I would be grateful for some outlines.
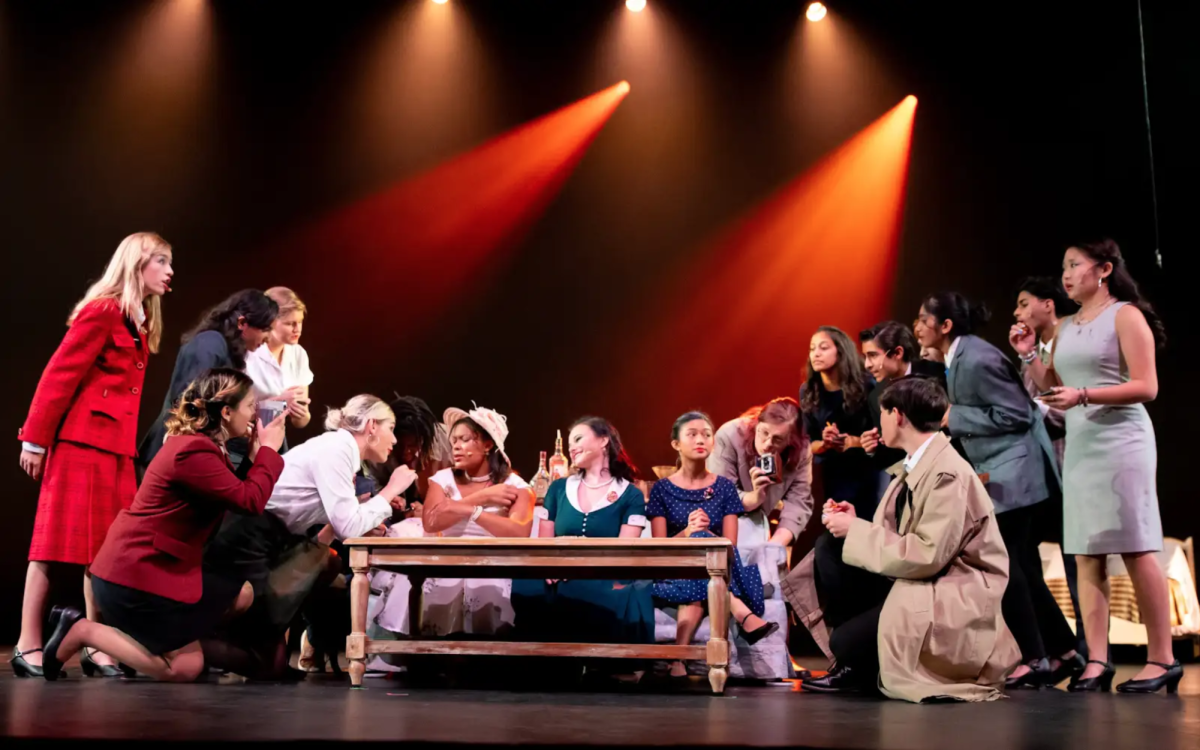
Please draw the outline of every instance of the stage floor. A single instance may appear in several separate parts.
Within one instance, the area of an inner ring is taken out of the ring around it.
[[[246,684],[229,680],[183,685],[156,684],[145,679],[117,680],[84,679],[76,666],[59,682],[14,678],[6,663],[0,669],[0,733],[6,748],[15,746],[13,739],[88,738],[121,741],[402,741],[430,746],[448,743],[484,746],[549,745],[783,747],[932,749],[1050,748],[1194,750],[1200,746],[1200,665],[1189,665],[1178,696],[1073,695],[1060,690],[1016,693],[1008,700],[986,704],[917,706],[893,701],[800,693],[792,683],[784,687],[732,685],[723,698],[709,695],[706,681],[697,678],[684,686],[655,684],[595,691],[552,692],[414,688],[394,680],[367,678],[365,690],[353,690],[331,676],[315,676],[298,685]],[[1127,679],[1136,668],[1122,667],[1117,678]]]

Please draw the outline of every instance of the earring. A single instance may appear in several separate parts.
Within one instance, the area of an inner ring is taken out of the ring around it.
[[[367,439],[367,444],[372,447],[377,444],[378,438],[373,435],[369,435]]]

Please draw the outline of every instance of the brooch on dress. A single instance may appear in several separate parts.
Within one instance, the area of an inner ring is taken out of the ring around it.
[[[615,490],[608,492],[607,499],[609,503],[614,503],[618,500],[618,496]]]
[[[713,498],[715,494],[714,487],[710,486],[705,489],[703,495],[704,499],[708,500]]]

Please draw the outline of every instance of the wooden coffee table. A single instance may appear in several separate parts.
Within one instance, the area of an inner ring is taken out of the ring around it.
[[[679,660],[707,660],[710,682],[713,692],[722,694],[728,674],[729,558],[734,548],[729,540],[721,537],[652,539],[544,538],[394,538],[370,537],[345,540],[354,574],[351,584],[352,631],[346,642],[352,686],[361,687],[368,654],[498,655]],[[708,604],[711,637],[706,645],[554,643],[425,639],[371,641],[366,634],[370,567],[410,576],[410,634],[421,634],[422,584],[429,577],[600,579],[708,579]]]

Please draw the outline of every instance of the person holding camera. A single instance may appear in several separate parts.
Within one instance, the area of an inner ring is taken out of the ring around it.
[[[94,598],[108,625],[89,621],[71,607],[57,607],[52,611],[43,661],[45,679],[57,680],[63,663],[83,648],[99,649],[120,662],[127,674],[139,672],[159,681],[188,682],[200,677],[207,665],[247,674],[253,671],[241,652],[209,641],[222,623],[243,614],[251,605],[254,591],[244,578],[224,576],[201,566],[203,546],[228,510],[236,514],[260,516],[284,467],[277,450],[282,444],[284,428],[282,416],[267,424],[257,421],[251,378],[233,369],[217,369],[206,372],[182,391],[178,405],[166,420],[167,441],[151,463],[131,507],[118,514],[91,566]],[[228,438],[249,437],[248,462],[243,476],[236,475],[224,447]]]
[[[939,384],[927,378],[904,377],[889,384],[881,395],[881,434],[886,444],[904,450],[905,457],[871,521],[858,516],[852,503],[829,501],[823,509],[822,521],[833,536],[844,541],[844,560],[877,580],[877,585],[857,592],[859,613],[835,629],[830,642],[837,665],[827,676],[802,680],[804,691],[838,693],[880,690],[888,697],[916,703],[941,700],[984,701],[1000,699],[1005,672],[1018,661],[1019,651],[1001,613],[1001,600],[1008,578],[1009,560],[990,498],[971,465],[954,450],[939,428],[949,401]]]
[[[769,543],[790,547],[806,526],[812,514],[814,503],[811,488],[811,459],[805,434],[799,422],[799,403],[791,397],[779,397],[763,405],[753,407],[740,416],[722,425],[716,433],[714,449],[707,463],[710,471],[733,482],[748,515],[767,529],[769,515],[777,508],[781,508],[777,528],[769,537]]]

